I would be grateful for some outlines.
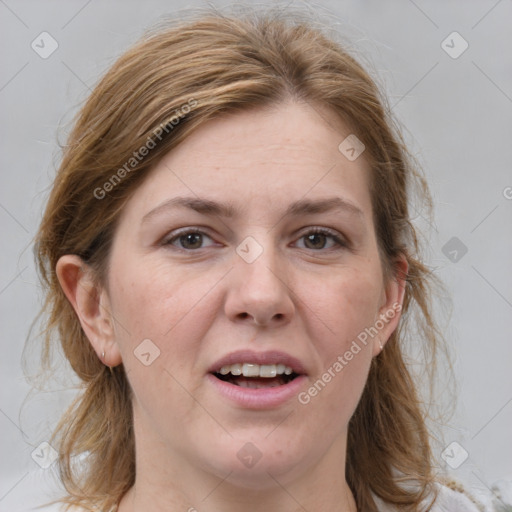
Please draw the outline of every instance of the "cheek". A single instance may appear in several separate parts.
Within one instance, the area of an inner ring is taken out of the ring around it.
[[[347,424],[355,409],[365,385],[372,357],[372,338],[364,338],[365,330],[373,325],[378,309],[381,289],[376,284],[380,282],[381,276],[378,269],[371,267],[358,269],[353,268],[338,272],[321,286],[313,288],[316,292],[307,294],[307,304],[315,314],[308,314],[312,322],[310,335],[319,361],[319,372],[310,380],[310,386],[300,398],[300,403],[312,411],[312,417],[319,418],[327,430],[339,431]]]
[[[323,351],[331,356],[336,352],[336,356],[347,347],[362,332],[373,324],[379,308],[379,302],[381,295],[381,287],[382,277],[377,269],[371,268],[360,268],[353,267],[334,272],[323,282],[313,279],[303,291],[302,295],[305,299],[306,304],[314,314],[311,318],[318,317],[319,331],[311,338],[322,344]]]
[[[135,406],[144,409],[147,417],[153,417],[156,411],[164,414],[166,424],[180,424],[185,421],[193,421],[194,403],[188,393],[194,394],[196,382],[193,377],[201,342],[210,328],[213,319],[217,313],[208,293],[220,278],[212,272],[201,279],[193,279],[182,270],[178,272],[164,265],[134,265],[124,262],[111,275],[113,297],[112,304],[114,316],[119,326],[115,331],[123,362],[135,399]]]
[[[159,361],[172,368],[180,366],[191,368],[189,361],[197,349],[197,344],[211,324],[216,313],[214,307],[208,303],[209,293],[220,277],[214,272],[205,273],[201,279],[194,279],[183,269],[172,268],[167,264],[149,261],[138,265],[126,261],[121,265],[117,266],[111,277],[113,296],[112,305],[115,318],[120,327],[117,331],[119,343],[125,366],[131,366],[133,358],[133,352],[143,340],[150,339],[160,350]]]

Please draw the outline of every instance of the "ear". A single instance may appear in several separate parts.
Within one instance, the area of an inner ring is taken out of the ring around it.
[[[373,352],[373,356],[378,355],[383,349],[385,345],[397,327],[400,319],[405,292],[405,288],[408,269],[408,263],[405,255],[401,255],[395,262],[394,275],[389,277],[382,294],[381,307],[380,305],[378,316],[375,320],[375,328],[377,332],[374,339]]]
[[[64,255],[57,261],[56,272],[61,288],[77,314],[83,330],[101,361],[106,365],[111,367],[116,366],[122,362],[121,355],[116,340],[114,325],[107,291],[94,279],[92,269],[79,257],[75,255]]]

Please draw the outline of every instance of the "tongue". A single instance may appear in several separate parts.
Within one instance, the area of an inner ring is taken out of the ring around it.
[[[232,376],[228,381],[232,383],[241,387],[257,389],[262,388],[270,388],[279,386],[285,384],[285,379],[281,376],[277,376],[273,378],[247,377],[241,376]]]

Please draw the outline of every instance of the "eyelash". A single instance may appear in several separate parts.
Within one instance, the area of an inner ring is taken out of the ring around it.
[[[334,231],[327,228],[313,227],[308,231],[304,232],[299,238],[299,240],[309,235],[320,234],[324,235],[330,238],[338,245],[338,249],[344,248],[348,248],[348,243]],[[179,230],[170,238],[163,241],[162,245],[166,246],[173,245],[173,242],[180,239],[180,238],[189,234],[195,234],[204,235],[211,239],[209,235],[200,229],[192,228],[184,228],[183,230]],[[191,249],[187,249],[180,247],[174,247],[181,252],[190,252],[199,251],[205,248]],[[335,246],[327,249],[307,249],[316,252],[330,250],[336,250]]]

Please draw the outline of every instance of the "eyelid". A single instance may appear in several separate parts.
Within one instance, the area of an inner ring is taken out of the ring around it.
[[[323,234],[332,238],[336,245],[335,247],[323,249],[304,249],[316,252],[325,252],[335,250],[342,248],[350,248],[350,243],[346,237],[336,230],[322,226],[308,226],[298,231],[294,236],[296,239],[294,243],[296,243],[308,234]],[[177,240],[182,236],[191,233],[196,233],[207,237],[215,242],[214,238],[208,234],[208,228],[199,226],[187,226],[172,231],[169,235],[163,238],[161,245],[166,246],[172,246],[178,251],[187,253],[198,252],[202,249],[206,249],[208,247],[204,247],[197,249],[185,249],[174,245],[173,242]]]
[[[192,233],[196,233],[200,234],[209,238],[213,241],[213,237],[208,234],[207,229],[208,228],[196,226],[188,226],[176,229],[164,237],[159,245],[168,246],[174,245],[172,242],[178,239],[182,236],[186,234]],[[201,249],[185,249],[180,247],[174,246],[176,250],[183,252],[196,252]]]
[[[310,233],[315,234],[323,234],[329,236],[334,240],[338,247],[337,248],[349,248],[350,244],[349,240],[342,234],[336,230],[327,227],[321,226],[309,226],[299,231],[298,236],[299,241],[303,237]],[[321,249],[314,252],[328,251],[328,249]],[[336,249],[335,247],[329,249],[330,250]]]

